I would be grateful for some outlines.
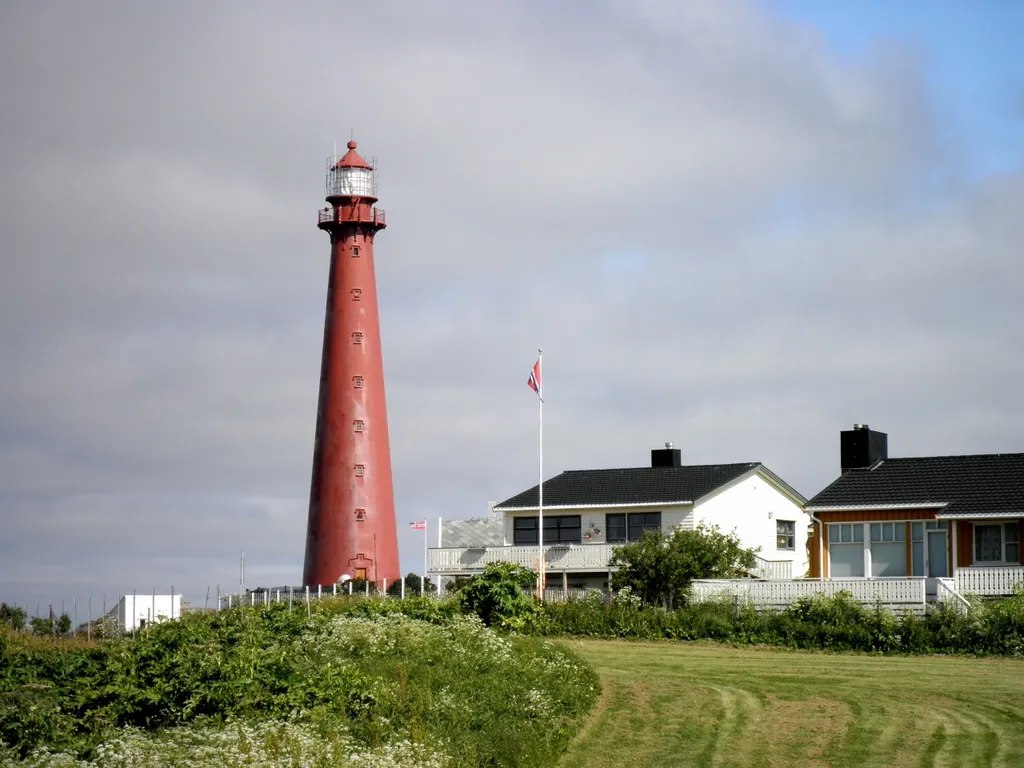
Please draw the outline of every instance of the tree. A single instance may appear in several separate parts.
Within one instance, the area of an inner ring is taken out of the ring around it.
[[[389,596],[400,597],[402,593],[402,581],[405,583],[405,594],[407,597],[412,596],[420,596],[421,592],[421,575],[409,572],[401,582],[397,580],[388,586],[387,593]],[[425,584],[427,594],[436,593],[436,587],[427,576]]]
[[[744,575],[755,563],[755,550],[743,548],[734,533],[724,534],[717,527],[700,524],[693,530],[674,529],[671,533],[648,532],[638,543],[616,547],[609,564],[617,569],[612,575],[613,588],[620,589],[628,586],[648,603],[661,603],[670,607],[685,602],[685,594],[694,579],[719,578],[734,578]]]
[[[0,626],[8,627],[12,629],[23,630],[27,619],[27,614],[26,610],[16,606],[11,606],[6,603],[0,603]]]
[[[505,562],[497,562],[487,565],[482,573],[473,576],[459,589],[458,594],[463,611],[476,613],[486,625],[515,630],[522,629],[527,620],[536,613],[536,606],[532,597],[528,596],[524,590],[532,586],[536,580],[536,573],[517,565]]]

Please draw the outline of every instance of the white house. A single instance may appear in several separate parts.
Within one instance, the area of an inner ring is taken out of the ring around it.
[[[181,594],[140,594],[136,595],[124,595],[117,604],[107,615],[115,618],[121,630],[127,632],[134,631],[151,623],[158,623],[166,620],[180,618],[181,614]]]
[[[758,549],[757,575],[769,578],[804,577],[808,567],[806,543],[809,515],[801,509],[806,499],[760,462],[688,466],[681,465],[681,452],[667,444],[665,449],[652,450],[649,467],[566,471],[543,483],[544,553],[548,587],[607,588],[610,578],[609,563],[614,547],[638,540],[648,530],[692,529],[699,524],[717,525],[723,532],[735,532],[743,546]],[[434,580],[480,572],[488,563],[506,560],[535,570],[539,562],[537,485],[494,506],[492,511],[503,516],[501,523],[481,519],[479,529],[472,538],[463,530],[470,521],[459,521],[458,536],[447,536],[442,524],[440,546],[428,552],[428,572]]]

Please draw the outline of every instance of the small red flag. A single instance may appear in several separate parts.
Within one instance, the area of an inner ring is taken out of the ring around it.
[[[533,367],[530,375],[527,381],[528,386],[540,396],[542,390],[541,367],[541,361],[539,358]]]

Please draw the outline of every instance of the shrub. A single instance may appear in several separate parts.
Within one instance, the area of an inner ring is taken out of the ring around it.
[[[287,754],[289,764],[315,764],[301,755],[318,755],[316,765],[480,765],[542,766],[554,763],[598,694],[597,678],[573,651],[530,637],[502,637],[476,618],[452,615],[453,601],[438,603],[428,622],[392,612],[392,605],[426,612],[431,601],[358,601],[325,599],[311,618],[285,604],[208,614],[191,614],[122,639],[90,645],[0,635],[0,740],[19,752],[35,766],[75,765],[76,757],[103,766],[192,764],[225,766],[245,764],[243,754],[273,762]],[[0,766],[7,766],[13,754],[0,743]]]
[[[463,611],[475,614],[488,626],[495,626],[502,629],[523,630],[535,618],[538,611],[537,603],[523,591],[536,582],[536,574],[520,566],[509,563],[500,562],[489,564],[481,574],[475,575],[457,592]]]
[[[671,608],[683,605],[687,592],[693,579],[726,578],[744,575],[754,564],[754,550],[743,548],[736,534],[724,534],[715,526],[708,527],[701,523],[693,530],[676,529],[667,534],[659,531],[646,532],[639,542],[615,548],[609,565],[617,569],[612,576],[613,586],[617,589],[629,587],[649,603],[661,603]]]

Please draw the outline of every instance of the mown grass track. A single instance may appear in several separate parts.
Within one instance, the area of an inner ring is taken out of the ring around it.
[[[603,693],[595,711],[561,763],[562,768],[598,768],[627,766],[725,768],[976,768],[1024,766],[1024,659],[929,656],[889,657],[730,647],[710,644],[583,641],[575,644],[601,675]]]

